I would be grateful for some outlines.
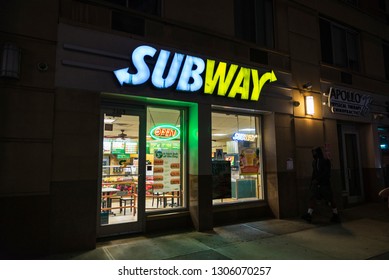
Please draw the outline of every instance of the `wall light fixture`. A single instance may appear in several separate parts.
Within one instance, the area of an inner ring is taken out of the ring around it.
[[[314,97],[312,96],[305,96],[305,104],[306,114],[309,115],[314,115],[315,110],[314,105]]]

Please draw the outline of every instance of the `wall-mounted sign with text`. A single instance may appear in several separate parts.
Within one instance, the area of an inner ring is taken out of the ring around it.
[[[154,151],[154,164],[153,185],[153,189],[162,192],[166,192],[179,191],[181,178],[180,176],[181,172],[180,165],[180,152],[176,150],[160,149]]]
[[[362,116],[366,115],[369,111],[369,106],[373,99],[370,95],[360,92],[355,91],[352,89],[343,88],[339,87],[331,87],[329,92],[328,101],[328,105],[330,108],[332,113],[343,114],[351,116]]]
[[[137,47],[133,50],[131,58],[133,67],[119,69],[114,71],[114,73],[121,86],[125,85],[138,86],[150,81],[153,86],[158,89],[164,89],[173,88],[178,91],[187,92],[197,92],[201,91],[205,94],[223,96],[230,98],[239,98],[243,100],[258,101],[263,86],[268,82],[275,82],[277,79],[273,71],[261,73],[258,70],[224,62],[220,62],[210,59],[205,60],[201,58],[180,53],[173,54],[169,51],[164,49],[158,50],[152,46],[142,45]]]
[[[236,133],[234,133],[232,137],[233,140],[238,141],[245,141],[254,142],[258,136],[255,134]]]

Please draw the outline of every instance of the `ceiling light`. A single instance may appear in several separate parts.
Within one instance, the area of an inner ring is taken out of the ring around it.
[[[117,120],[113,118],[105,118],[104,121],[105,124],[111,124]]]
[[[252,132],[256,130],[253,128],[242,128],[244,129],[239,129],[239,131],[246,132]]]

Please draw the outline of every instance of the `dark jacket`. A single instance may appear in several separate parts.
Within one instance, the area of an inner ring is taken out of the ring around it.
[[[312,163],[312,183],[313,185],[328,186],[330,185],[331,169],[331,164],[330,160],[326,159],[323,154],[322,149],[319,147],[314,149],[313,148],[312,152],[314,159]]]

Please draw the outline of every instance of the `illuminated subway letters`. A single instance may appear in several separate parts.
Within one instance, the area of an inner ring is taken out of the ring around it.
[[[140,85],[144,83],[148,80],[150,76],[150,72],[149,68],[144,59],[145,56],[149,56],[153,57],[157,50],[154,48],[147,46],[142,46],[135,49],[132,54],[132,60],[134,65],[137,70],[137,74],[131,74],[128,72],[129,68],[127,68],[116,70],[114,72],[121,85],[125,84],[136,85]]]
[[[187,55],[180,78],[176,89],[178,90],[185,91],[189,91],[193,92],[198,90],[202,87],[203,81],[201,75],[204,70],[205,66],[204,60],[201,59],[196,57],[191,56]],[[192,78],[194,82],[190,83],[190,82],[190,78]]]
[[[163,74],[166,69],[167,64],[169,56],[170,56],[170,52],[165,50],[161,50],[155,67],[152,76],[152,83],[155,87],[160,88],[167,88],[172,86],[176,80],[183,60],[185,56],[182,54],[177,53],[175,54],[167,76],[164,80]]]
[[[227,77],[226,76],[227,63],[223,62],[220,62],[215,73],[214,68],[216,61],[207,59],[207,63],[205,79],[204,93],[213,94],[216,86],[218,82],[218,88],[217,95],[225,96],[232,81],[238,66],[234,64],[230,65],[228,72]]]
[[[250,69],[248,68],[241,67],[239,72],[231,89],[228,95],[228,97],[232,98],[236,98],[235,97],[237,93],[241,94],[241,99],[248,100],[249,98],[250,77]]]
[[[257,70],[253,69],[252,70],[253,81],[254,87],[252,93],[251,100],[254,101],[258,101],[262,88],[266,82],[273,82],[277,81],[277,79],[273,71],[264,73],[258,81],[258,74]]]
[[[266,82],[275,82],[277,79],[273,71],[267,72],[263,74],[259,77],[258,70],[240,66],[235,64],[228,64],[225,62],[217,62],[208,58],[206,62],[201,58],[179,53],[175,53],[170,64],[171,51],[161,49],[156,58],[157,49],[150,46],[143,45],[136,48],[133,52],[131,57],[136,72],[131,74],[129,68],[118,69],[113,72],[121,85],[126,84],[135,86],[143,84],[150,80],[153,85],[157,88],[164,89],[172,87],[176,84],[176,91],[193,92],[198,92],[204,85],[204,94],[215,94],[219,96],[225,96],[229,98],[239,98],[243,100],[258,101],[262,88]],[[146,57],[150,57],[156,61],[153,70],[146,61]],[[204,81],[202,75],[205,69]]]
[[[241,94],[241,99],[249,100],[250,72],[251,72],[253,88],[251,94],[250,101],[258,101],[262,88],[267,81],[272,82],[276,81],[277,79],[273,71],[264,73],[259,80],[258,76],[258,72],[256,69],[252,69],[241,67],[241,68],[227,97],[235,98],[237,92]],[[217,84],[218,84],[218,88],[217,95],[225,96],[239,66],[231,63],[227,73],[227,63],[220,62],[215,72],[215,61],[207,59],[207,62],[205,80],[204,93],[209,94],[213,94]],[[243,86],[239,86],[243,83]]]

